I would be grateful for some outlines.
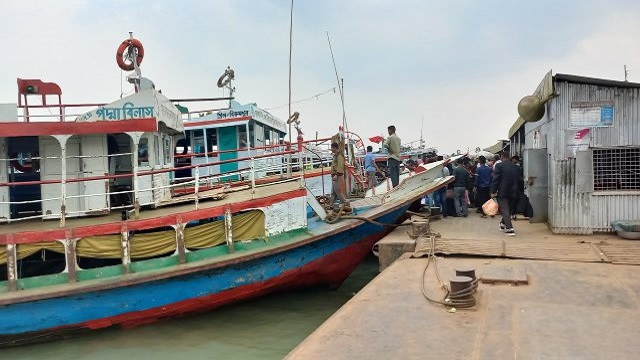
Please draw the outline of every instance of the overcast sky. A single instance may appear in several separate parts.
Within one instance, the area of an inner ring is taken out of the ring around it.
[[[296,0],[294,4],[293,37],[292,100],[306,99],[337,86],[326,34],[330,35],[339,76],[344,79],[346,113],[349,129],[364,137],[385,134],[387,125],[395,124],[404,143],[420,139],[422,117],[426,144],[447,152],[486,147],[507,136],[508,129],[517,118],[518,99],[533,92],[547,71],[620,80],[624,79],[623,65],[629,68],[629,81],[640,82],[640,0],[524,1]],[[229,64],[236,70],[237,100],[242,103],[255,102],[262,107],[285,120],[288,114],[288,68],[290,0],[79,1],[4,1],[0,2],[0,47],[0,103],[17,101],[16,77],[37,78],[58,83],[63,88],[63,102],[109,102],[119,99],[122,75],[115,61],[115,50],[131,29],[144,45],[143,75],[150,78],[170,98],[222,96],[215,82]],[[293,110],[301,112],[302,128],[307,137],[333,135],[343,118],[338,93],[329,92],[311,100],[293,104]]]

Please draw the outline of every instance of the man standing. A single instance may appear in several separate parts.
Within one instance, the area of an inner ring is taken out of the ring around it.
[[[336,199],[340,200],[341,204],[347,204],[349,203],[345,195],[345,183],[344,178],[345,164],[345,160],[344,156],[343,151],[340,150],[339,144],[334,142],[331,146],[331,151],[333,154],[333,158],[331,167],[332,185],[332,191],[330,199],[330,205],[333,205],[335,203]]]
[[[463,164],[463,158],[458,158],[455,163],[454,174],[455,178],[454,183],[454,204],[456,211],[456,215],[460,217],[468,217],[468,207],[466,197],[466,188],[469,181],[469,174]]]
[[[491,187],[491,196],[497,198],[502,218],[500,222],[500,229],[504,231],[507,235],[514,236],[515,232],[512,225],[511,218],[511,210],[516,206],[516,202],[518,198],[518,187],[520,174],[520,170],[517,165],[513,164],[510,159],[508,153],[504,152],[500,155],[502,161],[494,166],[494,174]]]
[[[491,177],[491,170],[486,164],[486,158],[483,156],[478,156],[478,167],[476,168],[475,187],[476,192],[477,196],[477,212],[483,214],[482,217],[486,217],[482,209],[483,204],[490,199]]]
[[[434,202],[438,205],[440,205],[442,217],[445,218],[448,216],[448,212],[446,198],[446,193],[447,187],[445,186],[434,192]],[[443,160],[443,156],[438,156],[436,161],[443,161],[443,162],[442,175],[444,177],[450,176],[449,170],[446,166],[449,160]]]
[[[400,153],[401,140],[396,134],[396,127],[392,125],[388,127],[388,131],[389,137],[384,141],[383,146],[388,149],[388,165],[392,186],[395,187],[399,184],[399,178],[401,158]]]
[[[376,173],[380,173],[383,174],[377,164],[375,160],[375,156],[372,152],[374,147],[370,146],[367,146],[367,152],[364,158],[364,162],[365,172],[367,173],[368,181],[368,186],[370,189],[376,186]]]

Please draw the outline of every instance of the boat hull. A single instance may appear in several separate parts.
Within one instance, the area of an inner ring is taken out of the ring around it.
[[[222,267],[212,264],[210,268],[157,280],[85,293],[67,295],[0,306],[0,346],[15,345],[66,336],[79,331],[104,328],[114,326],[130,327],[152,322],[160,319],[209,310],[228,304],[283,290],[317,285],[336,287],[342,283],[370,250],[374,243],[391,231],[392,227],[382,227],[369,222],[352,222],[351,224],[316,237],[313,241],[247,260],[228,264]],[[401,222],[412,203],[408,201],[378,215],[374,220],[386,223]]]

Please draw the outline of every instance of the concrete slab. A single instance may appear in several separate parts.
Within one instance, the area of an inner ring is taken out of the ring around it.
[[[509,265],[485,265],[482,270],[482,276],[479,280],[483,283],[494,284],[504,283],[502,284],[523,285],[528,284],[528,277],[526,272],[522,267]]]
[[[378,249],[375,253],[379,260],[380,265],[379,270],[382,271],[390,265],[405,253],[413,253],[416,246],[416,239],[412,238],[407,232],[411,232],[410,219],[404,222],[405,226],[399,226],[381,240],[374,245],[374,249]]]
[[[640,321],[637,316],[640,306],[640,272],[637,266],[573,262],[464,258],[438,258],[437,265],[441,278],[446,279],[454,274],[456,268],[475,268],[479,278],[486,266],[509,266],[522,269],[528,273],[529,285],[521,286],[480,284],[476,296],[478,303],[474,309],[459,309],[454,313],[449,313],[445,307],[428,302],[423,296],[422,285],[427,259],[401,258],[384,271],[289,354],[287,359],[562,359],[635,359],[640,351]],[[434,274],[433,261],[424,276],[426,293],[441,300],[444,295]]]

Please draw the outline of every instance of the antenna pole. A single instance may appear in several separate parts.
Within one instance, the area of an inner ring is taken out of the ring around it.
[[[423,115],[421,121],[421,125],[420,142],[420,148],[424,148],[423,133],[423,127],[424,117]]]
[[[292,114],[291,111],[292,86],[291,82],[292,54],[292,30],[293,8],[293,4],[294,0],[291,0],[290,17],[289,55],[289,65],[288,69],[289,73],[288,82],[288,114],[290,119]],[[287,172],[288,176],[292,176],[292,168],[291,164],[292,160],[292,155],[289,153],[288,158]],[[288,125],[289,144],[290,148],[292,145],[292,125],[290,121]],[[303,164],[298,164],[301,166]]]
[[[346,115],[344,105],[343,83],[339,77],[338,74],[334,56],[330,39],[328,31],[326,33],[329,46],[336,78],[336,79],[340,93],[340,97],[341,101],[343,117],[343,127],[346,131],[347,130],[346,123]]]

